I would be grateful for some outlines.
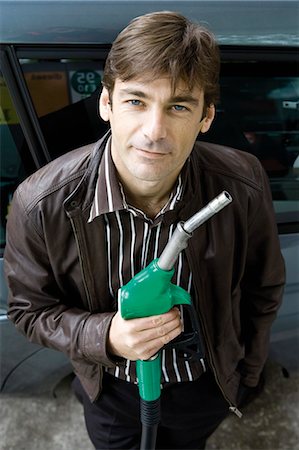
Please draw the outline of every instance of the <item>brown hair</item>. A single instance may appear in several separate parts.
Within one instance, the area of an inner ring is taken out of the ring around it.
[[[103,84],[107,89],[111,98],[116,78],[125,81],[132,79],[156,79],[165,74],[171,78],[173,90],[181,79],[191,91],[195,85],[204,90],[205,106],[217,103],[219,94],[219,73],[220,63],[219,50],[213,34],[201,25],[193,23],[179,13],[164,11],[147,14],[133,19],[129,24],[117,37],[113,44],[106,61],[103,79]]]

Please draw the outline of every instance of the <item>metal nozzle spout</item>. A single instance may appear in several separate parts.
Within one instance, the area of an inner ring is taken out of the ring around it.
[[[158,266],[164,270],[171,270],[180,252],[187,247],[187,242],[192,235],[192,232],[211,217],[222,209],[227,205],[232,202],[232,196],[226,191],[224,191],[216,197],[203,208],[184,223],[180,221],[172,237],[166,246],[158,261]]]
[[[232,202],[232,197],[227,191],[223,191],[221,194],[216,197],[211,201],[202,209],[185,222],[183,228],[187,233],[191,233],[198,227],[207,220],[226,206]]]

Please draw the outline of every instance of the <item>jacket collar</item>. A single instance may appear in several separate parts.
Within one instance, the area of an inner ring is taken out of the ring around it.
[[[72,216],[84,211],[90,207],[93,201],[98,174],[98,170],[106,144],[111,134],[110,129],[100,140],[95,143],[91,151],[90,157],[87,164],[85,173],[76,187],[64,201],[63,204],[65,210],[68,216]]]
[[[66,213],[69,217],[84,213],[87,221],[90,217],[90,210],[94,201],[97,184],[99,177],[99,171],[103,156],[108,143],[111,137],[110,129],[102,138],[93,145],[86,167],[86,171],[80,181],[72,192],[64,201],[63,205]],[[168,206],[172,203],[172,198],[167,206],[166,222],[171,222],[176,218],[183,220],[190,217],[190,207],[192,204],[193,191],[192,182],[193,175],[190,170],[190,158],[188,159],[182,171],[182,185],[179,190],[179,194],[177,193],[178,185],[177,185],[173,195],[177,195],[176,202],[176,212]],[[119,187],[119,194],[115,206],[118,209],[124,209],[129,208]],[[101,213],[108,212],[107,207],[103,206]]]

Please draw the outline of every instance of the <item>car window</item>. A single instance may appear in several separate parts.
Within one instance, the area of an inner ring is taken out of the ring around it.
[[[22,69],[40,124],[50,155],[52,159],[68,151],[95,141],[106,131],[107,125],[100,120],[98,113],[98,99],[101,88],[104,60],[86,60],[63,58],[52,61],[42,60],[20,59]]]
[[[298,166],[299,144],[299,79],[295,72],[276,75],[277,69],[265,71],[248,63],[247,72],[245,66],[238,75],[238,69],[234,63],[231,68],[223,71],[221,78],[221,102],[217,109],[217,117],[215,125],[207,139],[220,144],[228,145],[253,154],[260,160],[269,178],[276,215],[278,224],[291,224],[298,222],[299,200],[299,170]]]
[[[0,239],[0,256],[2,256],[5,244],[5,236],[6,220],[14,190],[21,181],[34,169],[30,162],[30,156],[27,145],[20,127],[18,118],[7,87],[0,71],[0,96],[1,100],[0,117],[0,140],[1,144],[0,163],[0,190],[1,206]],[[22,155],[26,152],[26,163],[23,162]]]
[[[97,62],[81,61],[67,59],[63,59],[55,61],[45,61],[41,60],[35,61],[28,59],[20,59],[24,75],[37,113],[39,117],[55,111],[86,98],[96,91],[101,82],[102,74],[102,62],[98,61]]]
[[[234,77],[225,78],[222,82],[223,90],[223,103],[227,112],[235,123],[243,132],[248,144],[248,151],[258,157],[269,176],[274,204],[279,222],[291,220],[292,213],[297,214],[299,201],[299,175],[296,160],[298,156],[299,140],[298,115],[299,107],[299,79],[295,77],[242,77],[242,79]]]

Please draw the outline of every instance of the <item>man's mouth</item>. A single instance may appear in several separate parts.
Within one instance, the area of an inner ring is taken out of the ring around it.
[[[161,149],[146,149],[134,146],[135,150],[136,150],[142,155],[147,158],[152,158],[152,159],[164,157],[170,152],[166,150],[164,151],[159,150]]]

